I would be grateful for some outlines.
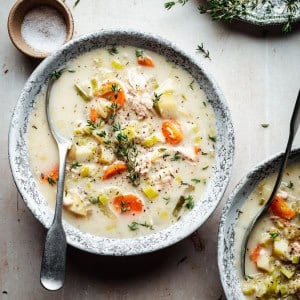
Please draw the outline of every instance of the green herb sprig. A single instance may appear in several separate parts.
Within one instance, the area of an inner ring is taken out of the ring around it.
[[[144,223],[141,223],[133,221],[132,223],[128,224],[128,228],[132,231],[134,231],[138,230],[139,227],[137,226],[142,226],[146,228],[149,228],[150,230],[154,230],[153,226],[147,223],[146,224],[146,220]]]
[[[166,2],[164,5],[164,7],[168,10],[170,10],[173,6],[177,4],[181,4],[183,6],[189,1],[187,0],[176,0],[178,1],[174,1]]]
[[[197,45],[196,51],[202,53],[205,59],[206,58],[207,58],[211,60],[210,54],[208,50],[205,49],[203,43],[199,44],[201,45]]]

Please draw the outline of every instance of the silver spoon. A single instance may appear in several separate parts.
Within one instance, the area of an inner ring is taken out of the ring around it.
[[[241,265],[243,277],[246,279],[245,264],[247,249],[248,241],[252,231],[256,224],[269,208],[276,193],[280,185],[284,171],[286,167],[287,161],[292,147],[293,141],[299,126],[300,122],[300,89],[298,95],[293,112],[290,123],[290,127],[289,136],[286,148],[280,167],[274,187],[270,196],[268,200],[263,207],[254,218],[246,230],[242,243],[241,252]]]
[[[59,152],[59,175],[57,185],[57,190],[55,212],[53,222],[47,233],[44,250],[41,267],[40,279],[42,286],[49,290],[57,290],[63,287],[65,275],[66,251],[67,246],[65,233],[62,224],[62,205],[64,189],[65,173],[66,159],[68,151],[72,145],[71,141],[59,133],[56,129],[50,114],[49,101],[51,89],[55,80],[54,76],[50,77],[46,94],[46,114],[50,130],[57,144]]]

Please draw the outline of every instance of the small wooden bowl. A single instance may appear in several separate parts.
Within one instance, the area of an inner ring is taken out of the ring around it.
[[[42,59],[46,57],[52,53],[44,53],[36,51],[29,46],[24,40],[21,34],[21,26],[24,18],[27,13],[32,9],[36,7],[43,6],[48,6],[53,8],[57,10],[61,15],[64,19],[66,26],[66,34],[67,32],[65,43],[69,41],[72,38],[74,30],[74,23],[72,15],[69,9],[62,1],[58,0],[18,0],[14,5],[11,10],[9,15],[7,24],[8,28],[8,32],[11,39],[16,48],[25,54],[35,58]]]

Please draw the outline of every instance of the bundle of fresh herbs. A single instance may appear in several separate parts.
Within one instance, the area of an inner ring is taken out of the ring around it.
[[[225,20],[230,21],[233,19],[241,18],[245,17],[258,7],[258,5],[264,5],[266,6],[265,10],[267,14],[271,14],[274,7],[273,1],[269,0],[209,0],[206,5],[200,5],[198,9],[200,13],[209,13],[213,20]],[[295,16],[299,8],[300,2],[299,0],[283,0],[285,3],[285,12],[288,16],[287,19],[282,28],[282,31],[286,33],[290,32],[292,29],[292,25],[295,20]],[[169,10],[170,9],[177,4],[185,5],[189,0],[179,0],[175,1],[165,2],[165,8]]]

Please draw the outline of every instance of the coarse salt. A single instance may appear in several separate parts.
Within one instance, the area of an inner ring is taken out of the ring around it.
[[[33,50],[44,53],[51,53],[62,45],[63,45],[66,39],[66,25],[64,19],[56,9],[46,6],[40,6],[29,11],[25,16],[21,26],[21,34],[24,40]]]

